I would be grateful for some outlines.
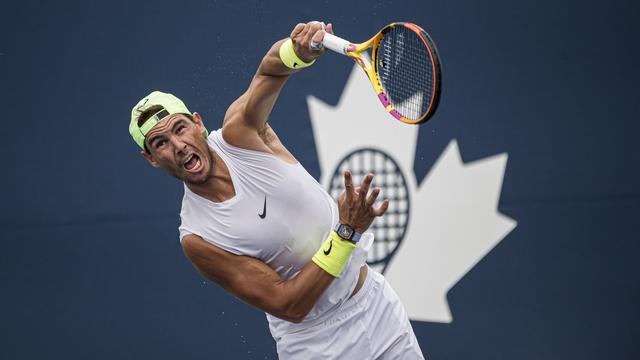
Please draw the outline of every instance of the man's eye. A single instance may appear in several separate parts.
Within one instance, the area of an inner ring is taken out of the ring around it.
[[[183,126],[181,126],[177,128],[176,133],[182,133],[185,127]]]
[[[159,140],[155,142],[155,148],[158,148],[165,145],[166,144],[166,140]]]

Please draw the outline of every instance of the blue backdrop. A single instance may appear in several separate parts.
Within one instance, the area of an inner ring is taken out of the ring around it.
[[[638,359],[640,283],[637,259],[640,246],[636,228],[640,215],[639,190],[638,111],[639,56],[638,5],[631,1],[382,1],[265,2],[261,1],[156,1],[141,2],[31,1],[3,3],[0,18],[0,111],[2,122],[0,196],[2,309],[0,357],[7,359],[71,358],[76,359],[272,359],[277,357],[264,315],[199,277],[181,253],[177,231],[182,184],[145,164],[127,131],[130,107],[142,96],[157,88],[179,95],[191,109],[202,113],[210,130],[219,127],[226,108],[245,89],[261,59],[273,42],[288,35],[295,23],[318,19],[334,23],[336,33],[354,40],[364,40],[390,21],[403,20],[422,24],[437,42],[444,66],[444,90],[438,114],[420,131],[414,171],[420,181],[452,138],[459,140],[465,162],[508,151],[509,158],[499,210],[518,221],[518,226],[447,294],[456,319],[450,324],[415,322],[414,329],[429,359]],[[309,94],[335,105],[353,64],[338,56],[327,56],[289,80],[270,122],[296,157],[316,177],[321,176],[305,99]]]

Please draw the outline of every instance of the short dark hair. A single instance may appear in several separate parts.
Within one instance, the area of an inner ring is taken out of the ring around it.
[[[138,127],[140,127],[152,116],[161,110],[165,108],[164,107],[160,105],[153,105],[145,110],[139,115],[137,123]]]

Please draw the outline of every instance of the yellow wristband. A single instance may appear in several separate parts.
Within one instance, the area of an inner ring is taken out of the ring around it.
[[[281,59],[285,66],[292,69],[301,69],[312,65],[316,61],[314,60],[308,63],[307,63],[300,59],[296,54],[294,50],[292,40],[289,38],[280,46],[279,53]]]
[[[312,259],[313,262],[330,274],[335,277],[339,277],[352,252],[356,248],[356,244],[350,241],[342,239],[335,231],[332,231],[322,247],[316,252]]]

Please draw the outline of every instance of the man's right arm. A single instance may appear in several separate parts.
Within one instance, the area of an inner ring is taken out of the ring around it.
[[[208,279],[215,282],[235,296],[252,305],[276,317],[293,322],[301,322],[334,278],[328,273],[312,262],[307,263],[297,277],[285,282],[278,274],[262,261],[248,256],[240,256],[227,252],[195,235],[186,235],[181,242],[185,254],[202,275]]]
[[[332,281],[334,277],[310,260],[295,277],[287,281],[283,280],[276,272],[263,262],[255,258],[237,255],[227,252],[195,235],[187,235],[181,240],[184,253],[203,276],[219,285],[240,299],[276,317],[293,322],[299,322],[303,320]],[[354,190],[351,173],[345,172],[345,191],[340,197],[338,203],[341,222],[350,225],[358,232],[362,233],[368,228],[375,217],[382,216],[388,207],[387,199],[377,208],[372,207],[380,191],[377,187],[367,196],[374,175],[367,175],[359,188]]]

